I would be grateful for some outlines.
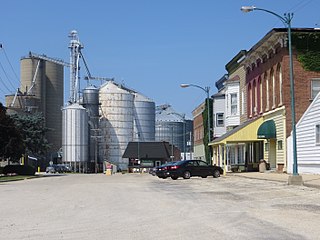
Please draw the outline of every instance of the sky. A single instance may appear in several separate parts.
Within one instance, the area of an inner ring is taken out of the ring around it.
[[[196,87],[180,88],[181,83],[195,84],[204,88],[210,86],[210,95],[216,93],[215,82],[226,74],[225,65],[241,50],[248,50],[274,27],[285,27],[277,17],[261,11],[246,13],[240,11],[241,6],[254,6],[270,10],[279,14],[293,13],[292,27],[320,28],[320,0],[257,0],[253,1],[231,0],[216,1],[212,0],[109,0],[73,1],[57,0],[53,1],[35,0],[28,1],[20,0],[1,0],[0,41],[3,47],[0,51],[0,102],[5,103],[5,94],[13,94],[19,86],[20,70],[20,59],[31,51],[69,62],[70,55],[68,34],[75,29],[84,47],[82,51],[92,76],[114,78],[116,82],[121,83],[151,99],[158,105],[169,104],[178,112],[192,119],[192,111],[205,100],[207,93]],[[69,69],[65,68],[65,99],[69,99]],[[81,86],[86,88],[87,82],[81,78]],[[85,76],[84,66],[82,63],[81,77]],[[99,86],[101,81],[92,81],[94,85]]]

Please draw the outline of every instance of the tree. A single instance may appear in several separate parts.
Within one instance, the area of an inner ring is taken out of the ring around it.
[[[10,116],[6,114],[6,108],[2,105],[4,104],[0,103],[0,158],[4,159],[8,159],[11,161],[18,161],[23,153],[24,151],[24,144],[22,140],[22,136],[19,130],[16,126],[14,121]]]
[[[32,154],[38,156],[44,156],[50,147],[50,145],[47,140],[45,136],[46,132],[50,130],[45,127],[45,121],[43,115],[40,113],[36,113],[32,114],[28,113],[29,114],[20,115],[16,114],[12,115],[12,119],[13,118],[18,129],[20,130],[24,144],[26,154]]]

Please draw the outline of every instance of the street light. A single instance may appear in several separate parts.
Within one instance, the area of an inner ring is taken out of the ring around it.
[[[241,11],[245,12],[245,13],[257,10],[263,11],[271,14],[277,17],[284,23],[288,30],[288,42],[289,58],[290,80],[290,90],[291,100],[292,126],[293,151],[293,174],[294,176],[298,176],[297,155],[296,137],[295,112],[295,105],[294,86],[293,65],[292,53],[291,34],[291,21],[293,17],[293,13],[285,13],[283,17],[271,11],[253,6],[243,6],[242,8],[241,6]]]
[[[210,95],[209,97],[210,88],[209,86],[205,87],[202,87],[198,85],[192,84],[180,84],[180,87],[184,88],[191,87],[195,87],[200,89],[207,93],[207,105],[208,117],[207,121],[208,133],[208,142],[211,142],[211,138],[210,133],[211,129],[210,128],[210,108],[209,103],[210,105],[209,99]],[[209,162],[211,165],[211,153],[209,148]]]

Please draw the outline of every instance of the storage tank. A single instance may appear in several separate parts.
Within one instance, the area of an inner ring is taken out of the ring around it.
[[[63,162],[69,164],[73,167],[75,171],[84,172],[87,167],[88,159],[88,115],[85,108],[78,104],[79,103],[75,103],[66,107],[62,109],[63,117],[62,140]]]
[[[155,141],[155,104],[153,101],[146,97],[138,93],[134,93],[134,135],[133,137],[134,141],[141,141],[146,142]]]
[[[87,86],[83,91],[82,105],[87,110],[89,123],[89,156],[89,161],[92,163],[96,162],[95,161],[99,162],[98,157],[95,152],[99,152],[99,144],[98,144],[100,136],[99,121],[99,89],[93,86]]]
[[[128,159],[122,159],[122,156],[129,142],[133,140],[133,123],[134,95],[118,86],[114,82],[110,81],[101,86],[99,94],[99,101],[101,105],[100,112],[101,119],[100,120],[100,126],[102,133],[102,143],[100,148],[100,152],[104,161],[112,162],[123,170],[127,170],[128,164]]]
[[[182,153],[184,150],[184,139],[186,142],[186,138],[184,138],[184,130],[185,132],[184,125],[184,116],[174,111],[174,110],[170,105],[166,104],[158,106],[157,105],[156,112],[156,124],[155,133],[156,131],[155,137],[156,141],[166,141],[176,146]]]
[[[21,65],[21,82],[20,91],[24,93],[28,93],[28,97],[24,97],[24,106],[27,111],[32,112],[42,112],[45,119],[46,128],[52,129],[47,133],[46,137],[48,141],[52,146],[50,150],[57,152],[61,147],[62,121],[61,123],[62,115],[61,109],[63,105],[64,93],[64,65],[59,64],[34,57],[26,57],[21,59],[20,63]]]

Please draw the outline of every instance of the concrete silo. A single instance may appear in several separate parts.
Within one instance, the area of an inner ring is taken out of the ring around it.
[[[100,124],[102,139],[101,137],[100,153],[103,160],[115,164],[123,170],[126,170],[128,166],[128,159],[122,159],[122,156],[129,142],[133,140],[133,129],[134,115],[133,111],[134,107],[134,95],[131,93],[123,89],[118,85],[111,81],[110,81],[101,86],[99,94],[99,100],[101,105],[100,114]]]
[[[62,148],[63,154],[62,158],[64,163],[71,165],[75,171],[86,172],[88,165],[88,115],[86,109],[77,103],[75,103],[66,107],[62,109],[63,116],[62,120],[63,124],[62,128],[63,132],[62,139]]]
[[[146,142],[155,141],[155,104],[153,101],[146,97],[138,93],[134,93],[134,135],[133,137],[134,141],[141,141]]]
[[[30,53],[29,56],[21,59],[21,83],[20,90],[24,93],[23,100],[23,106],[27,112],[42,112],[45,119],[46,127],[51,130],[46,135],[47,139],[52,146],[50,151],[57,152],[61,147],[62,121],[61,123],[62,116],[61,107],[63,106],[64,92],[64,64],[58,61],[45,57],[44,59],[42,55],[35,56]]]

